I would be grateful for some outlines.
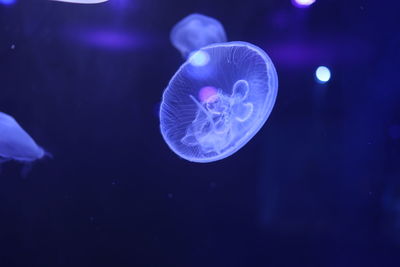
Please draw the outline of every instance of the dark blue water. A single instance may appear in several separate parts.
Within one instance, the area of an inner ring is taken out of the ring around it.
[[[318,1],[308,9],[296,9],[289,0],[260,1],[186,0],[114,0],[98,5],[78,5],[42,0],[20,0],[12,5],[0,5],[0,110],[14,116],[37,142],[55,156],[35,163],[26,178],[21,177],[22,164],[15,162],[3,163],[0,178],[0,267],[24,266],[47,267],[61,266],[248,267],[315,266],[331,267],[358,266],[400,266],[400,84],[399,80],[400,38],[397,1],[343,0]],[[227,31],[228,39],[251,42],[263,48],[275,62],[280,82],[276,105],[265,126],[245,147],[227,159],[209,164],[196,164],[180,159],[167,147],[160,134],[157,110],[163,90],[183,60],[169,42],[169,31],[176,22],[194,11],[220,19]],[[315,82],[314,72],[319,65],[329,66],[333,76],[327,84]]]

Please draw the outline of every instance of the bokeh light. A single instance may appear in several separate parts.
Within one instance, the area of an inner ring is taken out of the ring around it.
[[[305,8],[310,6],[316,2],[316,0],[292,0],[292,4],[297,7],[300,8]]]
[[[198,66],[198,67],[207,65],[207,62],[208,64],[210,58],[209,57],[208,53],[204,51],[198,51],[191,53],[191,54],[189,58],[190,62],[193,66]]]
[[[316,71],[315,74],[315,76],[318,82],[321,83],[325,83],[329,81],[331,77],[331,73],[329,69],[330,68],[328,68],[324,66],[319,66]]]

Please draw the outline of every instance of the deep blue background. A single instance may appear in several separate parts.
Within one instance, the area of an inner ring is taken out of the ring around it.
[[[99,5],[77,5],[41,0],[20,0],[13,6],[0,6],[0,110],[14,116],[39,144],[54,155],[54,159],[45,159],[36,163],[26,179],[20,176],[22,165],[15,162],[4,164],[0,176],[0,266],[75,266],[253,267],[298,266],[348,267],[400,266],[400,33],[397,1],[341,0],[321,0],[308,9],[297,9],[287,0],[185,0],[115,0]],[[194,164],[180,159],[168,149],[159,132],[157,109],[164,88],[183,60],[169,42],[169,30],[179,20],[194,11],[218,18],[225,27],[229,39],[252,42],[266,50],[276,65],[280,83],[277,103],[266,125],[245,147],[227,159],[209,164]],[[326,85],[316,84],[313,74],[318,65],[328,65],[332,71],[332,80]]]

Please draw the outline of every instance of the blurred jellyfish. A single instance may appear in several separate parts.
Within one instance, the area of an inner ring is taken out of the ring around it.
[[[109,0],[50,0],[52,1],[65,2],[69,3],[86,4],[96,4],[106,2]]]
[[[226,42],[227,38],[223,27],[221,23],[217,20],[213,18],[203,15],[199,14],[191,14],[183,19],[174,26],[171,32],[170,37],[172,44],[180,51],[182,55],[186,58],[193,52],[205,46],[215,43],[219,43]]]
[[[223,159],[233,154],[247,143],[260,129],[266,121],[270,114],[274,105],[278,89],[278,80],[275,68],[270,58],[261,48],[246,42],[229,42],[209,45],[200,49],[189,57],[172,78],[164,92],[160,110],[160,126],[161,132],[167,144],[176,154],[189,161],[205,163]],[[202,59],[205,54],[207,59],[203,64],[198,64],[199,53]]]
[[[15,160],[23,162],[32,162],[45,156],[49,154],[36,144],[34,140],[27,134],[17,122],[14,118],[4,113],[0,112],[0,163],[11,160]]]

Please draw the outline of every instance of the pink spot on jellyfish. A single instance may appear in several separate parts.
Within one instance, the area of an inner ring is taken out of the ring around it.
[[[214,87],[210,86],[206,86],[206,87],[201,88],[199,92],[199,98],[201,102],[206,102],[213,101],[211,100],[215,98],[213,97],[217,95],[217,89]]]

